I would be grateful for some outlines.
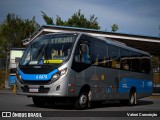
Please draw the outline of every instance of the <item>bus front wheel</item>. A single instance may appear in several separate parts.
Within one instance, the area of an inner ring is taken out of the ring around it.
[[[42,97],[32,97],[33,102],[35,106],[40,107],[44,107],[45,106],[47,102],[46,98]]]
[[[88,93],[87,92],[84,92],[80,93],[80,94],[77,100],[76,99],[75,108],[77,109],[81,109],[81,110],[85,109],[89,107],[89,100]]]

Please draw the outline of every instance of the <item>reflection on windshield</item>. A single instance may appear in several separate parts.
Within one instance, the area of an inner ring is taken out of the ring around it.
[[[72,47],[73,44],[77,36],[76,34],[68,34],[70,35],[64,34],[66,35],[62,34],[64,35],[47,35],[39,38],[33,41],[26,50],[20,62],[20,65],[37,65],[54,64],[60,64],[64,62],[69,58]]]

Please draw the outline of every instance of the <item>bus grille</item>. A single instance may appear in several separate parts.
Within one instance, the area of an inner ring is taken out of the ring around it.
[[[23,84],[32,85],[45,85],[49,84],[49,81],[23,81]]]
[[[51,88],[47,88],[41,87],[38,89],[38,93],[48,93],[50,89]],[[29,90],[28,86],[24,86],[26,87],[21,87],[22,91],[25,93],[30,93]]]

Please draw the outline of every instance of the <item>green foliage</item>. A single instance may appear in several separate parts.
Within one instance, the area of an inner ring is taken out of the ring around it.
[[[4,89],[5,80],[6,76],[6,71],[4,71],[0,70],[0,90],[3,89]]]
[[[114,32],[116,32],[119,28],[120,27],[116,24],[113,24],[111,27],[111,31]]]
[[[47,16],[43,11],[41,11],[42,15],[43,18],[47,25],[54,25],[53,20],[52,18]]]
[[[81,13],[81,10],[79,10],[79,11],[75,13],[69,18],[68,19],[67,21],[64,21],[60,18],[62,17],[57,16],[56,20],[55,25],[65,26],[76,27],[87,28],[96,29],[100,29],[100,27],[97,21],[97,17],[94,16],[96,15],[91,15],[89,19],[88,19],[84,16],[85,15]],[[54,23],[53,24],[53,20],[50,16],[49,18],[42,10],[41,14],[42,12],[42,16],[44,20],[46,23],[47,24],[53,25]]]
[[[32,33],[36,31],[36,29],[40,26],[36,23],[35,18],[34,16],[32,19],[33,20],[26,19],[24,20],[17,16],[18,15],[12,14],[9,13],[6,17],[7,18],[3,21],[4,22],[0,24],[0,57],[5,57],[5,56],[4,52],[5,54],[7,50],[8,49],[12,47],[22,47],[22,40],[27,38],[31,36]]]
[[[64,23],[62,19],[61,18],[61,17],[57,16],[56,21],[56,25],[62,26],[61,25],[67,26],[65,24],[65,21]]]
[[[153,67],[155,70],[158,69],[159,65],[159,57],[155,56],[152,56],[152,63]]]

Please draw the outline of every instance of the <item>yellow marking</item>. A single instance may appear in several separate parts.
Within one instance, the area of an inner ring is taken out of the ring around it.
[[[62,60],[44,60],[44,63],[62,63]]]
[[[16,93],[16,85],[14,85],[13,89],[13,93]]]
[[[92,74],[91,80],[99,80],[99,79],[98,75],[94,74],[93,76]]]
[[[104,77],[105,77],[103,73],[101,76],[102,81],[103,79],[104,81]]]
[[[63,56],[63,53],[61,49],[60,52],[60,56]]]

